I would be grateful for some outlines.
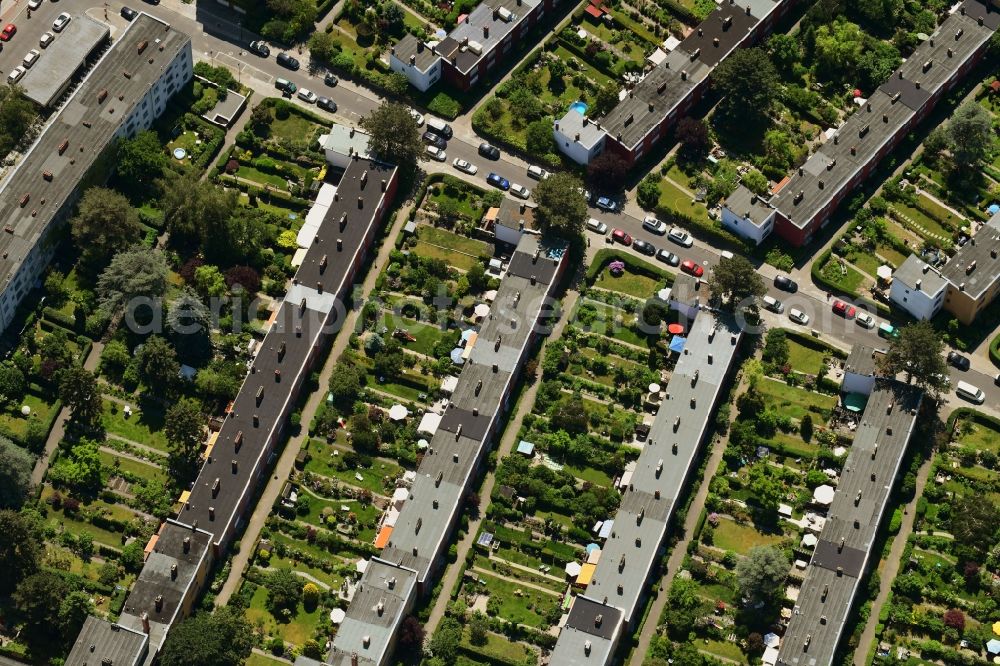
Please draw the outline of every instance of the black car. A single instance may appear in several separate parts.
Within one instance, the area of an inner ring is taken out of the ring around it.
[[[337,85],[339,81],[337,77],[334,74],[327,72],[324,77],[324,83],[328,86],[333,87]]]
[[[120,11],[120,15],[127,20],[130,21],[134,20],[138,15],[137,11],[124,5]]]
[[[488,143],[480,143],[478,150],[479,154],[489,159],[496,160],[500,160],[500,150],[496,147]]]
[[[330,112],[336,112],[338,108],[337,104],[332,100],[326,97],[318,97],[316,101],[317,106]]]
[[[248,47],[251,52],[262,57],[269,57],[270,53],[270,49],[266,42],[262,40],[257,40],[249,43]]]
[[[650,256],[655,255],[657,251],[656,247],[652,243],[639,239],[635,239],[633,242],[632,247],[641,253]]]
[[[664,249],[660,249],[656,254],[656,259],[671,266],[678,266],[680,263],[680,258],[675,254]]]
[[[774,286],[779,289],[790,293],[794,293],[797,291],[798,287],[797,283],[787,276],[780,274],[774,278]]]
[[[425,143],[435,146],[441,149],[446,149],[447,143],[444,138],[439,135],[429,131],[423,132],[422,138]]]
[[[955,351],[950,351],[947,356],[947,362],[954,367],[962,371],[968,371],[970,368],[970,361],[967,357],[963,356]]]
[[[298,70],[300,66],[299,60],[283,52],[277,55],[277,60],[278,64],[291,70]]]

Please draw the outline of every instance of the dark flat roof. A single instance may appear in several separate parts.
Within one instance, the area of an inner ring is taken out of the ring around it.
[[[109,26],[83,13],[74,13],[73,18],[61,33],[57,33],[54,41],[46,49],[39,49],[42,54],[19,82],[27,97],[44,107],[51,107],[64,92],[69,84],[70,80],[90,55],[110,34]]]
[[[721,4],[688,36],[682,41],[679,48],[694,56],[706,66],[713,68],[743,41],[751,30],[759,23],[760,19],[747,12],[745,7],[739,5]]]
[[[65,666],[99,666],[107,658],[113,666],[134,666],[142,661],[148,651],[148,636],[144,634],[92,616],[88,616],[65,662]]]
[[[465,20],[455,26],[447,37],[439,43],[435,49],[437,53],[450,61],[461,73],[468,73],[493,50],[540,4],[542,0],[488,0],[477,6],[468,14]],[[475,43],[481,47],[478,54],[468,46]]]
[[[621,620],[621,610],[601,603],[580,594],[575,600],[568,616],[565,626],[577,629],[593,635],[609,639],[612,638]]]
[[[962,285],[961,291],[969,298],[977,299],[1000,280],[1000,212],[989,223],[982,226],[972,239],[962,246],[942,269],[941,273],[957,289]]]

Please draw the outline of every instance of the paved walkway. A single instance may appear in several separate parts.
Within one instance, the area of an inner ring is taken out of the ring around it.
[[[478,517],[470,520],[465,536],[457,545],[457,560],[448,566],[442,579],[441,590],[435,602],[425,626],[426,635],[428,639],[433,635],[451,600],[451,592],[454,588],[463,569],[466,556],[473,545],[490,500],[495,482],[495,474],[489,471],[479,491],[481,504]],[[514,413],[508,422],[496,454],[498,463],[511,452],[526,414],[532,411],[538,389],[542,382],[539,377],[524,390]],[[550,341],[559,339],[567,321],[567,317],[562,317],[554,326],[543,347],[548,345]],[[563,300],[561,312],[566,313],[572,312],[579,292],[569,291]],[[544,348],[538,352],[539,356],[544,353]]]
[[[871,645],[876,639],[876,633],[880,612],[887,599],[892,583],[900,569],[902,555],[909,537],[912,532],[916,513],[915,508],[918,499],[922,494],[933,465],[934,456],[930,454],[918,471],[913,499],[905,506],[902,524],[898,533],[893,540],[889,555],[880,573],[881,587],[869,613],[868,619],[852,659],[855,666],[864,666]]]
[[[356,308],[349,312],[342,329],[336,337],[319,377],[319,388],[310,395],[301,413],[302,428],[299,434],[291,437],[284,448],[274,469],[272,478],[262,493],[248,522],[237,553],[233,555],[230,574],[216,598],[216,606],[225,605],[233,593],[238,589],[243,573],[251,558],[255,544],[285,481],[291,473],[295,460],[302,446],[308,438],[308,426],[312,421],[326,393],[326,388],[336,365],[349,343],[350,338],[349,331],[354,330],[360,309]],[[390,252],[396,248],[390,240],[397,237],[406,221],[413,205],[411,201],[401,209],[362,285],[362,293],[369,294],[373,288],[377,277],[388,261]]]

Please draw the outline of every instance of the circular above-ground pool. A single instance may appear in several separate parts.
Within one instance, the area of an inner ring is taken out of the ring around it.
[[[178,160],[183,160],[187,156],[187,152],[184,148],[178,147],[173,150],[173,157]]]
[[[584,102],[580,101],[576,101],[569,105],[569,110],[574,110],[581,114],[581,115],[585,115],[588,108],[588,105]]]

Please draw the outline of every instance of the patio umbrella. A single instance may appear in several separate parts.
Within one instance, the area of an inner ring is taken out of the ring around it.
[[[824,484],[819,486],[815,489],[813,498],[816,503],[826,505],[831,504],[834,498],[835,490],[832,486]]]
[[[801,543],[802,547],[812,548],[816,546],[818,542],[818,539],[816,535],[808,533],[803,536]]]
[[[773,633],[767,633],[763,638],[764,645],[767,647],[778,647],[780,644],[780,638],[777,634]]]
[[[674,335],[670,343],[669,348],[671,352],[680,353],[682,352],[686,343],[686,338],[679,335]]]
[[[474,313],[476,317],[483,318],[487,316],[490,312],[490,308],[486,303],[481,303],[476,305],[474,309]]]
[[[586,551],[588,555],[595,550],[599,550],[600,546],[596,543],[591,543],[586,546]]]
[[[1000,653],[1000,640],[992,639],[987,642],[986,648],[990,654],[996,654]]]
[[[340,608],[336,608],[330,611],[330,616],[331,622],[336,625],[341,624],[346,617],[346,612]]]
[[[651,383],[648,388],[650,393],[658,393],[661,389],[660,385],[657,383]]]
[[[464,364],[464,359],[462,358],[463,350],[462,348],[456,348],[451,351],[450,355],[451,359],[456,365],[460,365]]]
[[[995,634],[1000,635],[1000,621],[996,621],[992,626],[992,629]]]
[[[568,576],[575,577],[579,575],[581,570],[581,565],[576,562],[570,562],[565,565],[565,571]]]
[[[404,405],[396,404],[389,409],[389,418],[393,421],[400,421],[406,418],[409,414],[408,410]]]
[[[673,335],[680,335],[684,333],[684,325],[677,323],[668,324],[667,331]]]
[[[887,265],[882,265],[877,268],[876,274],[878,278],[884,280],[890,280],[892,276],[892,268]]]

